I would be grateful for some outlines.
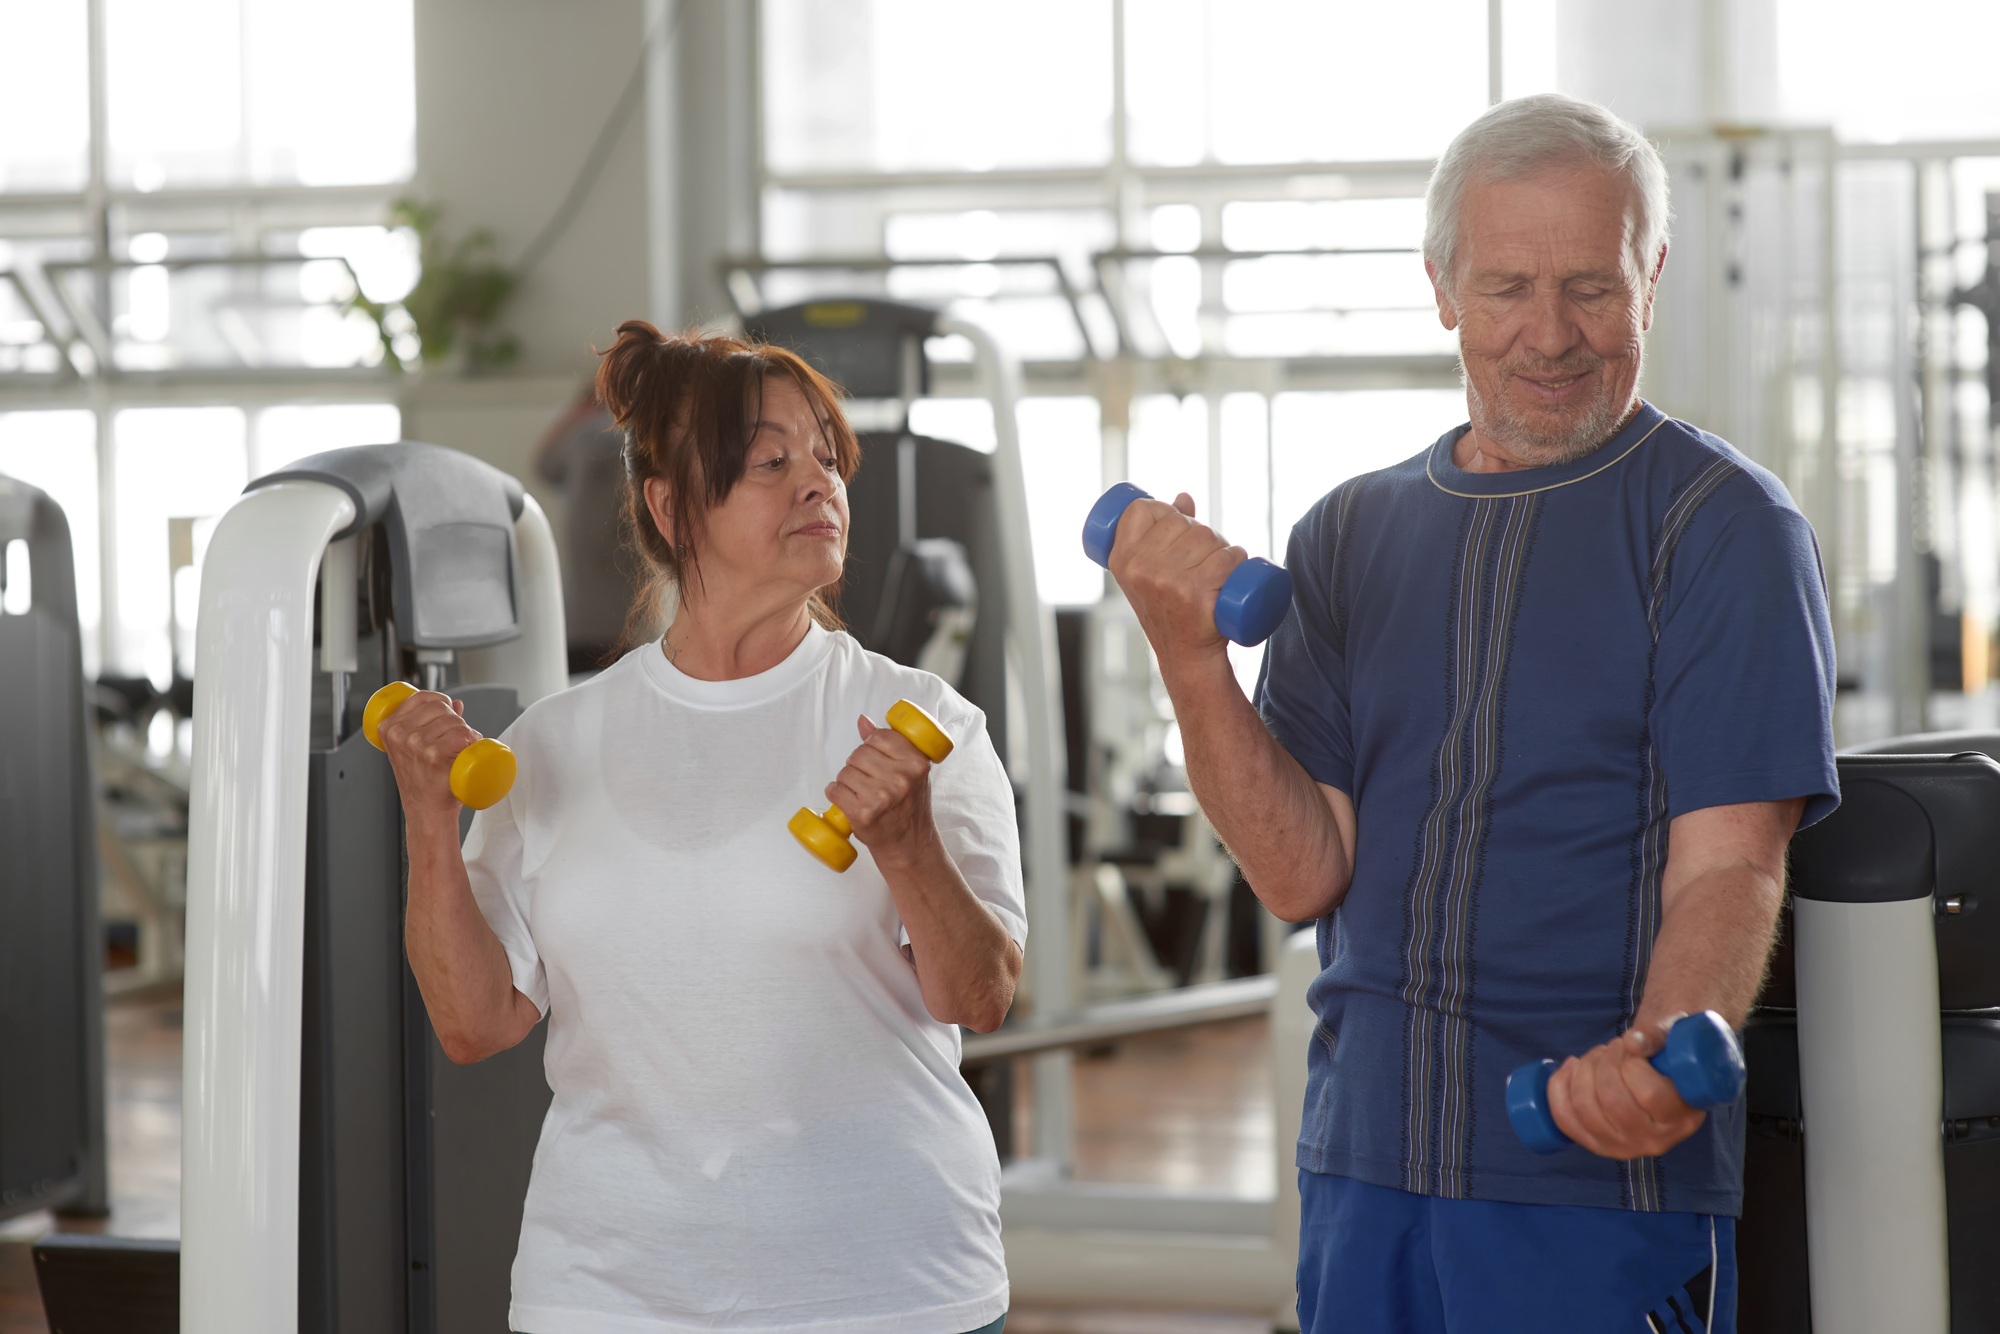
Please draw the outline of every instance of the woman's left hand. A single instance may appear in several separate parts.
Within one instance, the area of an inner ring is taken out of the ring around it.
[[[930,761],[907,738],[890,728],[877,726],[864,715],[857,720],[862,742],[824,793],[848,816],[856,838],[868,847],[878,862],[911,856],[936,838],[929,793]]]

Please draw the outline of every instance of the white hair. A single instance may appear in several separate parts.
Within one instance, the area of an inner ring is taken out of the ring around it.
[[[1633,264],[1640,281],[1649,276],[1669,235],[1670,207],[1666,168],[1653,144],[1633,126],[1597,104],[1553,93],[1512,99],[1493,106],[1460,132],[1437,162],[1427,187],[1423,253],[1447,296],[1453,294],[1461,199],[1472,180],[1521,179],[1555,167],[1585,163],[1623,175],[1631,184],[1637,203],[1637,222],[1631,242]]]

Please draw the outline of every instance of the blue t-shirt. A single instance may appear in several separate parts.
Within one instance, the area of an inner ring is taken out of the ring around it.
[[[1522,1062],[1583,1052],[1621,1033],[1638,1007],[1659,919],[1670,820],[1715,805],[1806,797],[1806,824],[1838,804],[1831,726],[1835,653],[1814,534],[1778,480],[1723,441],[1644,405],[1614,438],[1580,461],[1536,470],[1471,474],[1451,462],[1463,425],[1408,462],[1348,481],[1322,500],[1294,527],[1289,550],[1295,605],[1268,647],[1256,700],[1269,729],[1314,779],[1350,794],[1358,812],[1357,860],[1349,893],[1318,929],[1321,970],[1308,995],[1317,1016],[1298,1166],[1446,1198],[1735,1214],[1740,1211],[1743,1106],[1713,1109],[1697,1133],[1662,1157],[1622,1164],[1573,1147],[1543,1158],[1517,1141],[1504,1110],[1505,1079]]]

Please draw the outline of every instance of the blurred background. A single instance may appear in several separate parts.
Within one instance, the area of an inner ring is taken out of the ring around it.
[[[1843,741],[1991,719],[1996,570],[1988,393],[1989,192],[2000,191],[2000,8],[1974,0],[1422,0],[1387,6],[1328,0],[730,0],[344,0],[0,0],[9,74],[0,84],[0,468],[54,493],[77,529],[80,591],[92,666],[165,684],[190,670],[191,632],[173,613],[197,575],[204,525],[249,478],[331,444],[409,436],[465,447],[520,473],[623,317],[704,326],[822,293],[868,291],[945,306],[994,330],[1027,367],[1022,417],[1042,595],[1057,606],[1097,602],[1105,581],[1077,552],[1070,529],[1106,477],[1189,491],[1235,541],[1269,552],[1309,503],[1342,478],[1407,456],[1463,417],[1450,336],[1437,323],[1416,253],[1429,160],[1490,100],[1553,88],[1604,102],[1655,135],[1672,164],[1676,227],[1644,391],[1668,410],[1724,434],[1782,475],[1816,523],[1837,597]],[[914,427],[976,443],[993,430],[945,346]],[[172,520],[194,520],[190,560],[173,568]]]
[[[459,447],[525,478],[559,527],[587,522],[551,455],[589,406],[578,398],[619,320],[730,328],[797,301],[875,296],[932,306],[987,329],[1021,365],[1020,439],[1040,597],[1102,632],[1108,580],[1077,549],[1077,522],[1109,480],[1192,494],[1208,519],[1254,554],[1280,555],[1291,523],[1338,481],[1408,457],[1465,418],[1452,337],[1439,326],[1417,251],[1432,158],[1490,102],[1552,89],[1603,102],[1653,135],[1671,167],[1675,223],[1643,389],[1661,407],[1728,438],[1784,478],[1817,529],[1835,604],[1841,744],[1927,730],[2000,725],[2000,563],[1992,396],[2000,377],[2000,6],[1981,0],[659,0],[0,0],[0,471],[48,490],[72,525],[86,670],[100,681],[112,989],[170,996],[176,983],[193,608],[208,531],[249,480],[319,449],[406,438]],[[1187,801],[1172,716],[1134,641],[1112,637],[1077,663],[1097,704],[1074,789],[1078,1000],[1119,1000],[1268,975],[1284,932],[1249,903]],[[1182,1199],[1209,1201],[1191,1226],[1268,1228],[1288,1156],[1274,1117],[1267,1022],[1254,1006],[1193,1027],[1036,1058],[992,1090],[1004,1152],[1130,1192],[1117,1226]],[[991,451],[994,412],[965,338],[935,338],[909,429]],[[1020,1329],[1257,1329],[1217,1313],[1128,1317],[1115,1291],[1099,1315],[1023,1316]],[[172,1144],[177,1086],[130,1075],[126,1142]],[[1034,1079],[1075,1081],[1075,1125],[1035,1128]],[[159,1168],[150,1225],[171,1228],[171,1170]],[[135,1071],[169,1039],[114,1010],[135,1029]]]

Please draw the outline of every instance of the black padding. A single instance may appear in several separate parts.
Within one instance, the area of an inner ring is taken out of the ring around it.
[[[287,480],[312,480],[340,487],[355,503],[358,518],[336,536],[346,536],[380,524],[388,538],[397,637],[404,645],[420,649],[461,649],[501,643],[519,636],[518,596],[519,564],[513,525],[525,506],[521,482],[501,470],[461,452],[417,441],[347,448],[310,456],[250,483],[249,491]]]
[[[2000,764],[1981,752],[1952,755],[1843,754],[1838,760],[1842,792],[1842,807],[1792,840],[1789,883],[1795,897],[1834,902],[1883,902],[1929,895],[1935,902],[1941,1008],[1949,1012],[2000,1008],[2000,890],[1996,890],[1993,868],[2000,865]],[[1781,920],[1779,939],[1759,1005],[1788,1009],[1796,1005],[1789,910]]]
[[[32,575],[31,601],[23,614],[0,613],[0,870],[0,1218],[51,1206],[103,1212],[102,941],[98,915],[95,790],[69,525],[60,507],[37,488],[0,476],[0,554],[15,540],[26,543]]]
[[[978,601],[977,583],[963,544],[947,538],[927,538],[898,546],[890,558],[870,641],[877,651],[900,662],[936,668],[920,661],[938,633],[947,614],[955,611],[976,613]],[[940,671],[954,687],[959,683],[952,673]]]
[[[1929,817],[1921,802],[1897,785],[1864,777],[1842,768],[1841,804],[1835,814],[1797,836],[1791,847],[1792,893],[1799,898],[1845,903],[1883,903],[1931,897],[1933,890],[1934,841]]]
[[[938,312],[929,308],[869,298],[845,298],[811,302],[761,312],[746,322],[746,331],[756,340],[780,345],[798,353],[852,398],[883,399],[920,396],[929,392],[929,373],[921,342],[934,334]],[[916,377],[912,384],[905,375],[912,370]],[[908,347],[913,340],[917,344],[913,356]]]
[[[1850,748],[1845,754],[1936,755],[1955,755],[1970,752],[1979,752],[2000,761],[2000,733],[1988,730],[1960,730],[1903,736]]]
[[[2000,1329],[2000,1267],[1992,1263],[1995,1245],[2000,1242],[2000,1011],[1981,1014],[1946,1016],[1943,1029],[1944,1091],[1944,1158],[1953,1334]]]
[[[1761,1334],[1811,1334],[1805,1195],[1805,1148],[1799,1110],[1798,1063],[1795,1018],[1790,1012],[1754,1012],[1742,1036],[1747,1073],[1743,1204],[1737,1235],[1739,1328]]]
[[[55,1233],[34,1246],[33,1257],[50,1334],[177,1334],[180,1329],[179,1288],[179,1244],[175,1241]]]
[[[1948,1014],[1943,1019],[1942,1042],[1944,1091],[1943,1104],[1948,1137],[1963,1139],[1974,1137],[2000,1140],[2000,1011],[1984,1011],[1965,1014]]]
[[[1008,615],[1008,590],[999,537],[991,456],[955,443],[920,436],[908,438],[915,478],[917,539],[948,538],[961,545],[968,556],[979,603],[959,691],[986,714],[988,730],[999,753],[1006,754],[1005,638]],[[862,435],[863,465],[849,483],[850,537],[838,608],[851,633],[870,649],[894,657],[897,648],[874,637],[877,621],[899,544],[899,442],[907,438],[887,432]]]

